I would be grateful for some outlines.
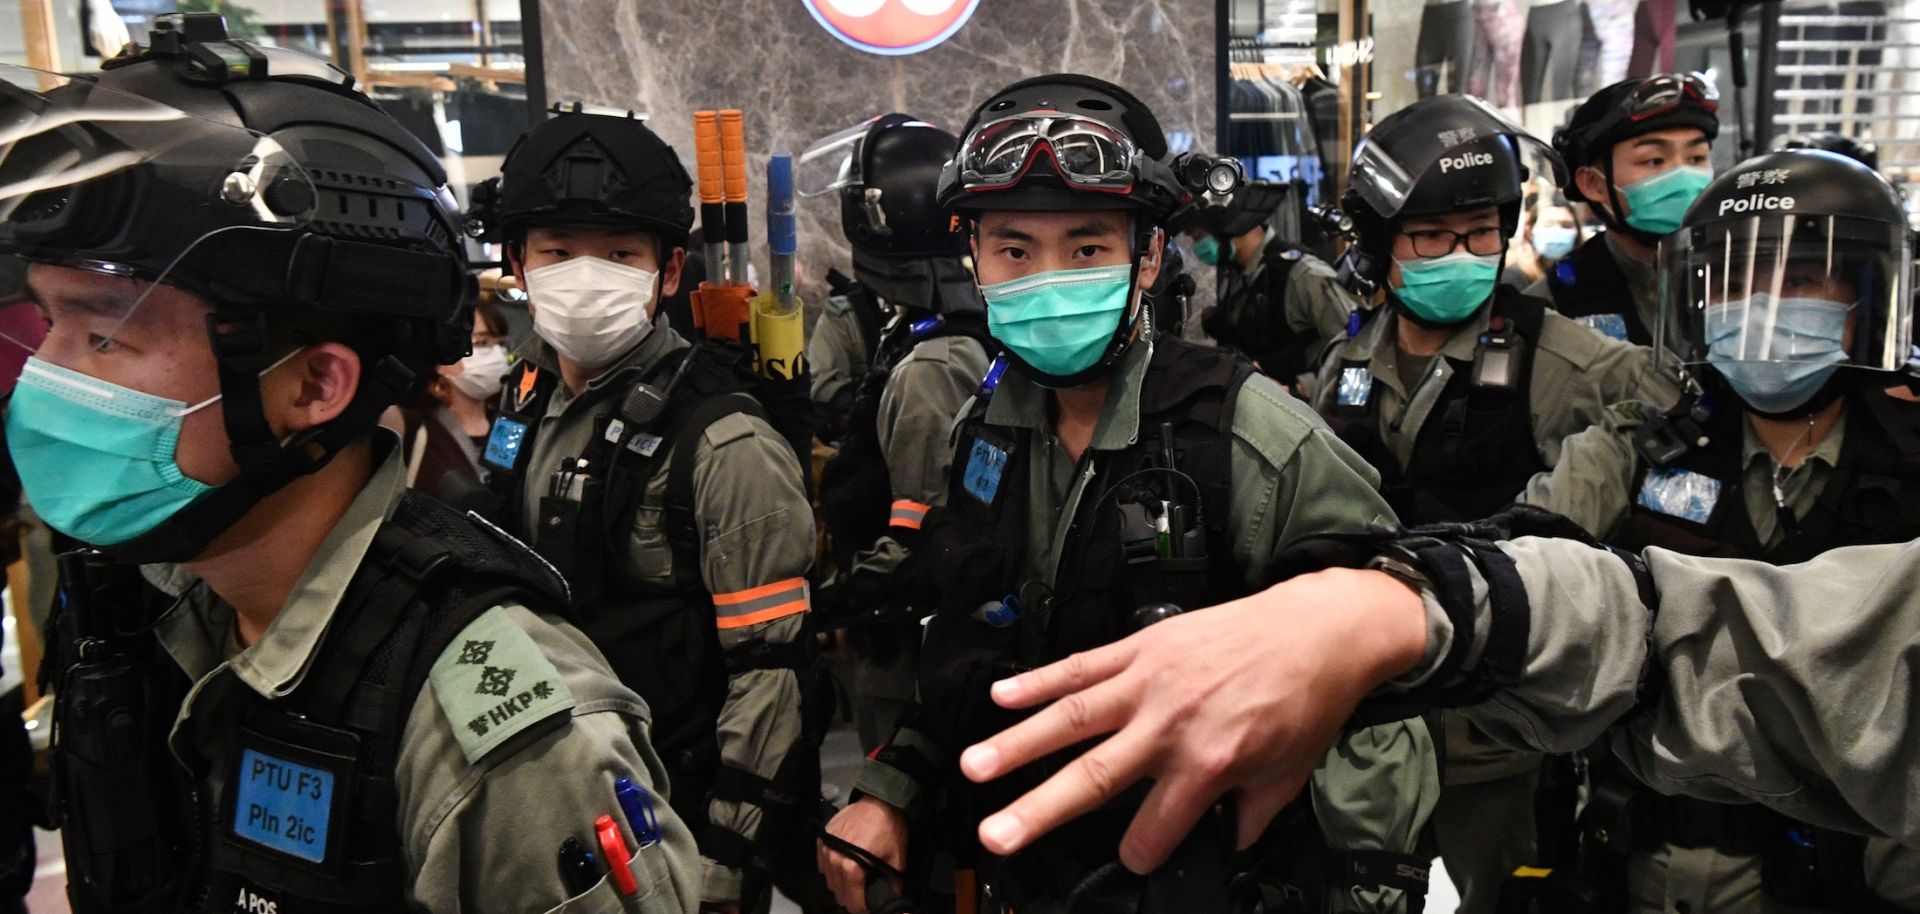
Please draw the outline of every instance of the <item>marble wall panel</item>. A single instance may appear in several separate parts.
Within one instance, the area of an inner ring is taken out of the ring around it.
[[[1214,58],[1214,0],[982,0],[971,19],[947,42],[914,56],[892,57],[867,53],[843,44],[815,22],[800,0],[541,0],[548,100],[575,100],[648,112],[652,127],[679,151],[690,172],[694,169],[691,112],[704,108],[737,107],[745,111],[752,183],[755,263],[765,270],[763,218],[765,162],[774,150],[799,154],[812,141],[878,113],[904,111],[955,131],[993,90],[1023,77],[1070,70],[1116,81],[1150,104],[1170,135],[1212,149],[1215,113]],[[835,197],[799,201],[801,291],[817,307],[828,266],[849,267]]]

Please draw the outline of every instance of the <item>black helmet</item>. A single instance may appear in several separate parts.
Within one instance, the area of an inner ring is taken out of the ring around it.
[[[1853,159],[1825,151],[1791,150],[1755,157],[1716,177],[1690,209],[1680,229],[1660,244],[1663,295],[1654,351],[1690,364],[1711,363],[1717,368],[1740,362],[1809,362],[1891,372],[1904,366],[1910,350],[1914,245],[1899,194],[1880,174]],[[1801,321],[1816,317],[1823,301],[1849,316],[1852,337],[1842,350],[1837,339],[1820,346]],[[1756,405],[1761,412],[1782,412]]]
[[[1406,216],[1436,215],[1490,205],[1498,208],[1502,225],[1508,235],[1516,231],[1531,159],[1544,164],[1558,179],[1562,164],[1546,145],[1474,96],[1444,95],[1425,98],[1383,119],[1365,134],[1355,149],[1348,188],[1342,199],[1342,209],[1353,219],[1359,242],[1348,253],[1351,269],[1374,283],[1383,278],[1397,225]]]
[[[1665,74],[1625,80],[1601,89],[1570,113],[1568,123],[1554,134],[1553,145],[1567,167],[1558,185],[1571,202],[1607,203],[1610,208],[1594,207],[1596,215],[1613,230],[1626,232],[1652,246],[1661,237],[1630,226],[1615,216],[1623,209],[1614,186],[1612,150],[1622,142],[1656,131],[1690,127],[1701,130],[1710,143],[1719,135],[1717,88],[1704,77],[1694,74]],[[1578,188],[1575,173],[1583,166],[1599,167],[1608,184],[1608,201],[1590,201]]]
[[[517,241],[529,225],[593,225],[645,231],[658,235],[668,248],[684,246],[694,223],[693,183],[674,150],[635,116],[586,112],[581,106],[555,105],[552,117],[521,136],[505,157],[500,176],[476,188],[471,216],[489,242]]]
[[[942,167],[953,152],[957,139],[953,134],[908,115],[895,113],[872,118],[815,142],[799,159],[796,191],[804,197],[839,191],[843,234],[857,252],[879,257],[929,258],[966,256],[966,239],[935,198]]]
[[[1774,144],[1775,151],[1805,149],[1830,151],[1853,159],[1871,168],[1878,169],[1878,147],[1871,142],[1858,140],[1835,131],[1813,131],[1805,133],[1792,134],[1781,137]]]
[[[186,13],[157,19],[148,48],[108,62],[102,73],[82,79],[15,69],[0,81],[0,254],[176,286],[205,298],[216,309],[208,327],[220,371],[226,428],[241,476],[199,498],[158,529],[108,550],[125,561],[170,561],[192,557],[267,494],[328,462],[340,449],[365,435],[429,364],[454,362],[468,351],[472,308],[458,214],[440,166],[420,142],[352,87],[351,77],[310,56],[229,39],[219,15]],[[285,351],[268,351],[274,340],[301,340],[314,331],[353,345],[364,363],[360,388],[341,417],[280,443],[261,412],[257,374]]]
[[[852,250],[854,270],[861,283],[892,304],[925,311],[941,312],[980,309],[977,289],[961,260],[968,252],[966,238],[956,222],[934,199],[941,170],[958,140],[951,133],[907,115],[898,113],[874,117],[817,141],[798,158],[795,190],[802,196],[818,196],[837,191],[841,202],[841,225]]]
[[[990,210],[1060,211],[1129,209],[1143,212],[1153,224],[1167,218],[1191,198],[1193,191],[1174,171],[1163,131],[1149,108],[1122,87],[1079,74],[1056,74],[1023,80],[1001,90],[975,111],[963,130],[960,145],[942,172],[937,201],[951,211],[969,213]]]

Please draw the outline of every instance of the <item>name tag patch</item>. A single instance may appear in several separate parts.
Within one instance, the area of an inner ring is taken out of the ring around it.
[[[1342,368],[1339,380],[1337,395],[1337,404],[1341,406],[1362,407],[1368,403],[1373,383],[1373,378],[1368,368],[1360,366]]]
[[[1624,342],[1628,341],[1628,333],[1624,315],[1620,314],[1598,314],[1575,318],[1578,322],[1604,335],[1616,340]]]
[[[967,493],[984,504],[993,505],[998,494],[1008,459],[1008,451],[976,436],[973,443],[963,477],[963,487]]]
[[[1711,517],[1721,493],[1722,483],[1717,479],[1684,469],[1654,467],[1649,470],[1637,498],[1640,507],[1704,525]]]
[[[489,434],[487,445],[483,455],[485,462],[502,469],[514,470],[522,446],[526,439],[527,423],[502,416],[497,418]]]
[[[236,776],[233,833],[238,837],[297,858],[316,863],[324,862],[335,786],[335,774],[253,749],[244,749]]]

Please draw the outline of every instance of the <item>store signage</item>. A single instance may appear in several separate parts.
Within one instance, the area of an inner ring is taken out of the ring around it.
[[[824,29],[842,42],[860,50],[880,55],[897,56],[919,53],[946,41],[968,21],[980,0],[802,0],[807,10]]]

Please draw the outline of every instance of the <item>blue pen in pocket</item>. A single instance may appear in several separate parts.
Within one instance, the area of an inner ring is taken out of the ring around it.
[[[647,792],[627,778],[620,777],[615,780],[614,790],[616,798],[628,821],[629,826],[634,833],[639,848],[649,847],[658,843],[661,837],[653,803]]]

